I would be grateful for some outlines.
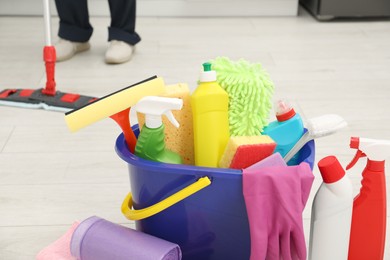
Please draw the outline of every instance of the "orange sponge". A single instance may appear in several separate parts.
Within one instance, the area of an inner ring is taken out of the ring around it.
[[[230,137],[224,153],[219,163],[219,167],[224,168],[242,169],[247,167],[271,155],[274,151],[276,147],[276,143],[267,135],[263,135],[259,136],[238,136]]]

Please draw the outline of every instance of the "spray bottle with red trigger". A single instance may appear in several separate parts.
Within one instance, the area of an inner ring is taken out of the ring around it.
[[[386,192],[385,169],[385,159],[390,156],[390,141],[386,140],[381,140],[352,137],[350,147],[358,150],[352,162],[347,166],[347,170],[353,167],[360,158],[367,156],[367,164],[362,174],[363,175],[362,186],[359,194],[354,198],[348,259],[351,260],[382,260],[384,255],[386,232]]]

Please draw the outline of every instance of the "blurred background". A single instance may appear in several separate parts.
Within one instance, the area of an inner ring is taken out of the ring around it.
[[[107,28],[110,22],[107,0],[89,0],[91,23],[94,27],[90,50],[79,54],[70,60],[56,64],[56,80],[58,90],[100,97],[154,75],[162,76],[167,84],[187,83],[192,91],[196,87],[202,62],[221,56],[226,56],[233,60],[243,59],[261,63],[275,84],[275,99],[284,98],[290,100],[305,119],[331,113],[340,114],[350,126],[334,135],[316,140],[316,162],[327,155],[336,155],[344,167],[353,157],[355,151],[349,148],[349,138],[353,136],[390,140],[390,112],[389,108],[390,88],[390,0],[303,0],[299,3],[295,0],[186,0],[138,0],[136,30],[142,38],[131,61],[118,65],[106,65],[103,58],[107,43]],[[65,233],[74,221],[95,215],[133,228],[135,224],[125,219],[120,212],[120,206],[129,189],[129,180],[126,163],[115,154],[114,143],[121,130],[109,119],[103,120],[76,133],[70,133],[66,126],[63,113],[0,106],[0,260],[33,259],[39,251]],[[46,81],[42,52],[45,41],[41,1],[21,0],[8,1],[0,0],[0,88],[42,88]],[[315,180],[304,214],[306,238],[308,242],[312,199],[322,181],[317,166],[314,167]],[[347,174],[352,179],[356,195],[360,190],[361,173],[365,164],[363,159]],[[54,2],[50,2],[53,16],[51,21],[53,42],[57,40],[58,22]],[[388,230],[387,235],[385,259],[390,259]],[[387,188],[390,178],[387,174]]]

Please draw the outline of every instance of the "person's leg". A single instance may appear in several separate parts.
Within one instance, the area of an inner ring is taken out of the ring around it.
[[[122,41],[126,42],[131,45],[137,44],[141,39],[139,35],[135,32],[136,14],[136,0],[109,0],[109,5],[111,17],[111,24],[109,28],[109,34],[108,41],[115,40]]]
[[[56,5],[60,20],[58,35],[61,39],[55,44],[57,61],[63,61],[69,59],[79,52],[85,51],[89,49],[90,45],[88,42],[92,34],[93,29],[89,22],[89,18],[87,0],[55,0]]]
[[[136,10],[136,0],[109,0],[109,5],[111,17],[111,24],[108,30],[109,34],[108,41],[110,41],[110,45],[106,52],[105,59],[106,63],[112,63],[116,64],[125,62],[131,59],[134,50],[134,46],[141,40],[140,36],[135,32]]]
[[[58,14],[60,18],[60,24],[59,29],[58,36],[64,39],[75,42],[87,42],[90,38],[92,34],[93,29],[89,22],[89,15],[88,11],[87,0],[55,0],[56,5]]]

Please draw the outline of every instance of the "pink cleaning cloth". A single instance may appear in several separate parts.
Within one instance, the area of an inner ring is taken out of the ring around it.
[[[304,235],[302,213],[306,204],[314,178],[310,166],[306,163],[302,163],[297,166],[277,166],[248,169],[243,169],[243,191],[248,217],[250,229],[251,247],[251,251],[250,260],[256,260],[264,259],[269,260],[306,260],[307,255]]]
[[[73,234],[75,230],[79,224],[79,222],[74,222],[71,227],[64,235],[54,242],[40,251],[36,257],[36,260],[77,260],[71,255],[70,248],[70,242]]]

